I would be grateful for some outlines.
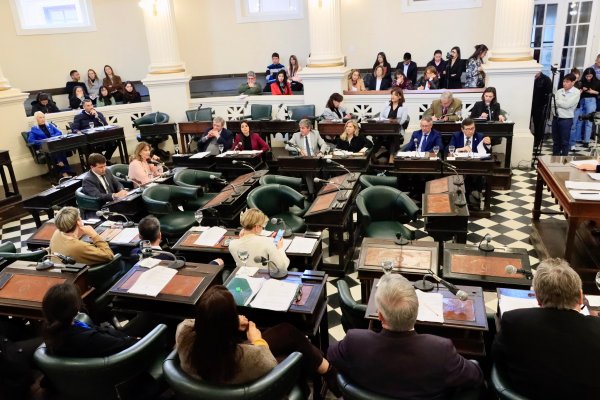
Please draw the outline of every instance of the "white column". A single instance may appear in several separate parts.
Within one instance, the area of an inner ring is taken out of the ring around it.
[[[533,52],[529,45],[531,35],[534,0],[496,0],[496,12],[494,24],[494,37],[489,60],[483,66],[486,73],[486,86],[492,86],[497,89],[498,99],[503,109],[509,113],[510,119],[515,123],[511,162],[513,166],[517,166],[519,162],[531,162],[534,138],[530,130],[530,116],[534,76],[542,67],[532,57]]]
[[[308,0],[308,11],[310,42],[310,55],[307,67],[300,72],[303,80],[305,104],[315,104],[317,114],[321,113],[327,100],[332,93],[337,92],[341,94],[344,80],[349,70],[345,65],[345,58],[341,50],[341,33],[340,0]]]
[[[2,91],[7,90],[11,88],[9,81],[5,78],[2,70],[0,66],[0,91]]]

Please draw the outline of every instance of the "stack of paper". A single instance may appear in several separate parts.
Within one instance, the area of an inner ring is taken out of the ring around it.
[[[138,265],[145,268],[152,268],[158,265],[159,265],[162,260],[150,257],[151,258],[146,258],[138,262],[137,265]]]
[[[252,307],[276,311],[287,311],[295,298],[298,290],[299,284],[282,281],[279,281],[275,279],[269,279],[264,282],[261,289],[254,299],[250,304]]]
[[[592,159],[587,159],[585,160],[574,160],[570,161],[569,165],[576,167],[583,165],[594,163],[594,160]]]
[[[142,273],[134,284],[132,285],[128,291],[130,293],[156,297],[160,292],[170,281],[177,273],[177,270],[161,266],[157,266]]]
[[[216,245],[223,237],[227,231],[225,228],[217,227],[211,227],[200,234],[198,238],[194,243],[200,246],[212,247]]]
[[[572,181],[566,180],[565,183],[566,188],[576,190],[585,190],[600,191],[600,183],[596,182],[576,181]]]
[[[444,323],[443,310],[443,295],[440,293],[427,293],[420,290],[416,290],[417,298],[418,296],[419,306],[417,320],[422,321]]]
[[[499,296],[499,303],[500,316],[505,312],[518,309],[527,308],[535,308],[539,307],[536,297],[520,297],[504,295]]]
[[[425,152],[421,152],[417,155],[418,154],[414,151],[400,151],[395,155],[398,157],[404,157],[402,158],[411,157],[416,157],[414,156],[423,157],[428,157],[429,154]]]
[[[138,228],[124,228],[120,233],[111,240],[110,241],[111,243],[120,244],[126,244],[131,242],[138,234]]]
[[[206,152],[201,152],[197,153],[190,157],[190,159],[198,159],[203,158],[211,154],[209,153],[211,152],[204,151]]]
[[[589,175],[591,179],[596,180],[600,180],[600,173],[596,173],[588,172],[588,176]]]
[[[317,239],[301,237],[295,237],[291,242],[291,243],[285,252],[291,253],[304,254],[311,254],[312,250],[317,242]]]

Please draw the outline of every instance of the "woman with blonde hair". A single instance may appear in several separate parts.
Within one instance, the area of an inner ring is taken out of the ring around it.
[[[302,78],[298,75],[302,68],[299,64],[296,55],[291,55],[289,59],[288,75],[292,90],[293,91],[302,91],[303,87]]]
[[[372,143],[364,138],[363,136],[359,136],[359,128],[358,123],[354,120],[350,120],[346,122],[344,131],[336,140],[336,149],[341,150],[349,151],[355,153],[364,153],[368,149],[372,147]]]
[[[346,90],[349,91],[364,91],[366,90],[364,82],[362,78],[359,70],[355,69],[353,69],[349,74],[347,79],[347,83]]]
[[[99,95],[99,91],[102,84],[99,77],[94,69],[88,69],[87,76],[88,74],[88,78],[85,82],[90,99],[91,99],[95,102]]]
[[[162,166],[160,165],[161,161],[159,157],[155,155],[151,155],[151,147],[149,143],[145,142],[140,142],[136,147],[133,154],[130,157],[130,163],[128,173],[129,179],[135,183],[137,187],[147,184],[155,178],[160,176],[163,172]]]

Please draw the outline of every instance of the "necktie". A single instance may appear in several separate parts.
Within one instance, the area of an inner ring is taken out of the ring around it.
[[[469,137],[466,142],[466,147],[470,147],[469,148],[471,147],[471,140]]]
[[[443,107],[442,114],[442,116],[445,116],[448,112],[448,107]]]
[[[105,187],[107,194],[112,194],[112,192],[109,185],[105,175],[102,175],[102,178],[104,182],[105,186]]]
[[[420,151],[423,152],[425,151],[428,135],[423,135],[422,141],[421,142]]]
[[[311,148],[309,140],[308,135],[304,137],[305,141],[305,147],[307,156],[312,156]]]

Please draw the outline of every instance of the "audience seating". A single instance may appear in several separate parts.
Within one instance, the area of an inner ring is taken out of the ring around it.
[[[75,193],[75,197],[77,206],[79,208],[84,219],[91,217],[96,218],[95,212],[102,208],[105,203],[101,200],[97,198],[88,195],[83,192],[82,188],[78,188]]]
[[[255,120],[272,120],[272,105],[258,104],[252,104],[250,107],[251,112],[250,115],[246,115],[242,118],[248,119]]]
[[[342,313],[341,322],[345,333],[350,329],[367,329],[369,324],[365,316],[367,305],[356,302],[353,298],[346,280],[341,279],[337,281],[337,287],[340,300],[340,305]]]
[[[364,175],[364,174],[360,176],[359,181],[363,189],[374,186],[388,186],[394,188],[398,188],[398,182],[397,177],[391,176]]]
[[[167,325],[160,324],[136,343],[130,347],[116,354],[105,357],[87,358],[61,357],[50,355],[47,350],[46,345],[42,344],[34,353],[34,361],[52,383],[59,393],[61,399],[116,400],[121,398],[120,389],[124,389],[124,383],[144,373],[148,373],[157,381],[162,380],[162,370],[160,366],[165,356],[164,352],[167,335]],[[145,384],[130,388],[139,392],[151,389],[149,385]],[[148,395],[150,399],[160,391],[157,383],[155,392]]]
[[[278,184],[266,184],[257,187],[248,194],[247,201],[248,208],[257,208],[270,218],[281,218],[285,223],[287,228],[295,233],[305,231],[306,227],[305,223],[301,216],[293,214],[290,210],[290,206],[304,207],[304,203],[305,197],[290,187]],[[271,230],[282,227],[278,225],[273,225],[269,220],[266,229]]]
[[[302,188],[302,178],[292,177],[281,175],[272,175],[268,174],[262,176],[259,181],[259,185],[272,184],[278,184],[290,187],[291,188],[300,193]],[[311,204],[306,198],[303,207],[299,207],[295,205],[289,208],[290,212],[295,215],[302,216],[306,213]]]
[[[490,381],[493,388],[495,392],[500,400],[528,400],[529,398],[521,395],[516,392],[510,388],[510,384],[505,377],[502,371],[495,363],[492,368]]]
[[[178,186],[198,189],[198,196],[197,200],[193,200],[187,201],[184,205],[184,209],[187,210],[194,211],[204,206],[209,201],[215,197],[218,193],[207,193],[202,190],[206,188],[214,181],[210,179],[211,174],[220,179],[223,173],[217,172],[188,169],[184,169],[177,172],[174,176],[174,183]]]
[[[193,110],[187,110],[186,113],[187,120],[190,122],[197,121],[212,121],[213,117],[213,111],[211,107],[206,107],[208,108],[201,108]]]
[[[181,369],[177,352],[173,351],[164,362],[163,369],[165,378],[178,400],[194,400],[198,399],[213,400],[261,400],[286,398],[292,400],[308,398],[296,384],[300,378],[302,354],[295,352],[291,354],[268,373],[254,382],[243,385],[226,385],[220,386],[206,383],[191,377]]]
[[[129,169],[129,164],[114,164],[107,167],[115,177],[123,186],[124,188],[129,189],[134,189],[134,183],[127,178]],[[122,176],[118,176],[118,174],[121,175]]]
[[[405,238],[410,240],[414,240],[415,234],[403,225],[399,220],[408,218],[409,222],[417,219],[419,215],[419,209],[415,203],[405,194],[398,190],[387,186],[375,186],[363,190],[358,194],[356,202],[359,213],[359,220],[363,231],[366,237],[395,239],[398,232]]]
[[[313,122],[316,117],[315,112],[315,107],[314,103],[309,105],[288,106],[287,109],[288,116],[292,114],[290,118],[291,119],[299,121],[302,119],[309,119]]]
[[[157,185],[144,190],[142,197],[147,209],[148,213],[153,214],[159,219],[161,227],[161,231],[166,237],[171,238],[180,237],[190,228],[197,224],[194,215],[194,211],[180,211],[177,205],[184,205],[189,201],[197,201],[199,189],[190,187],[183,187],[171,185]]]

